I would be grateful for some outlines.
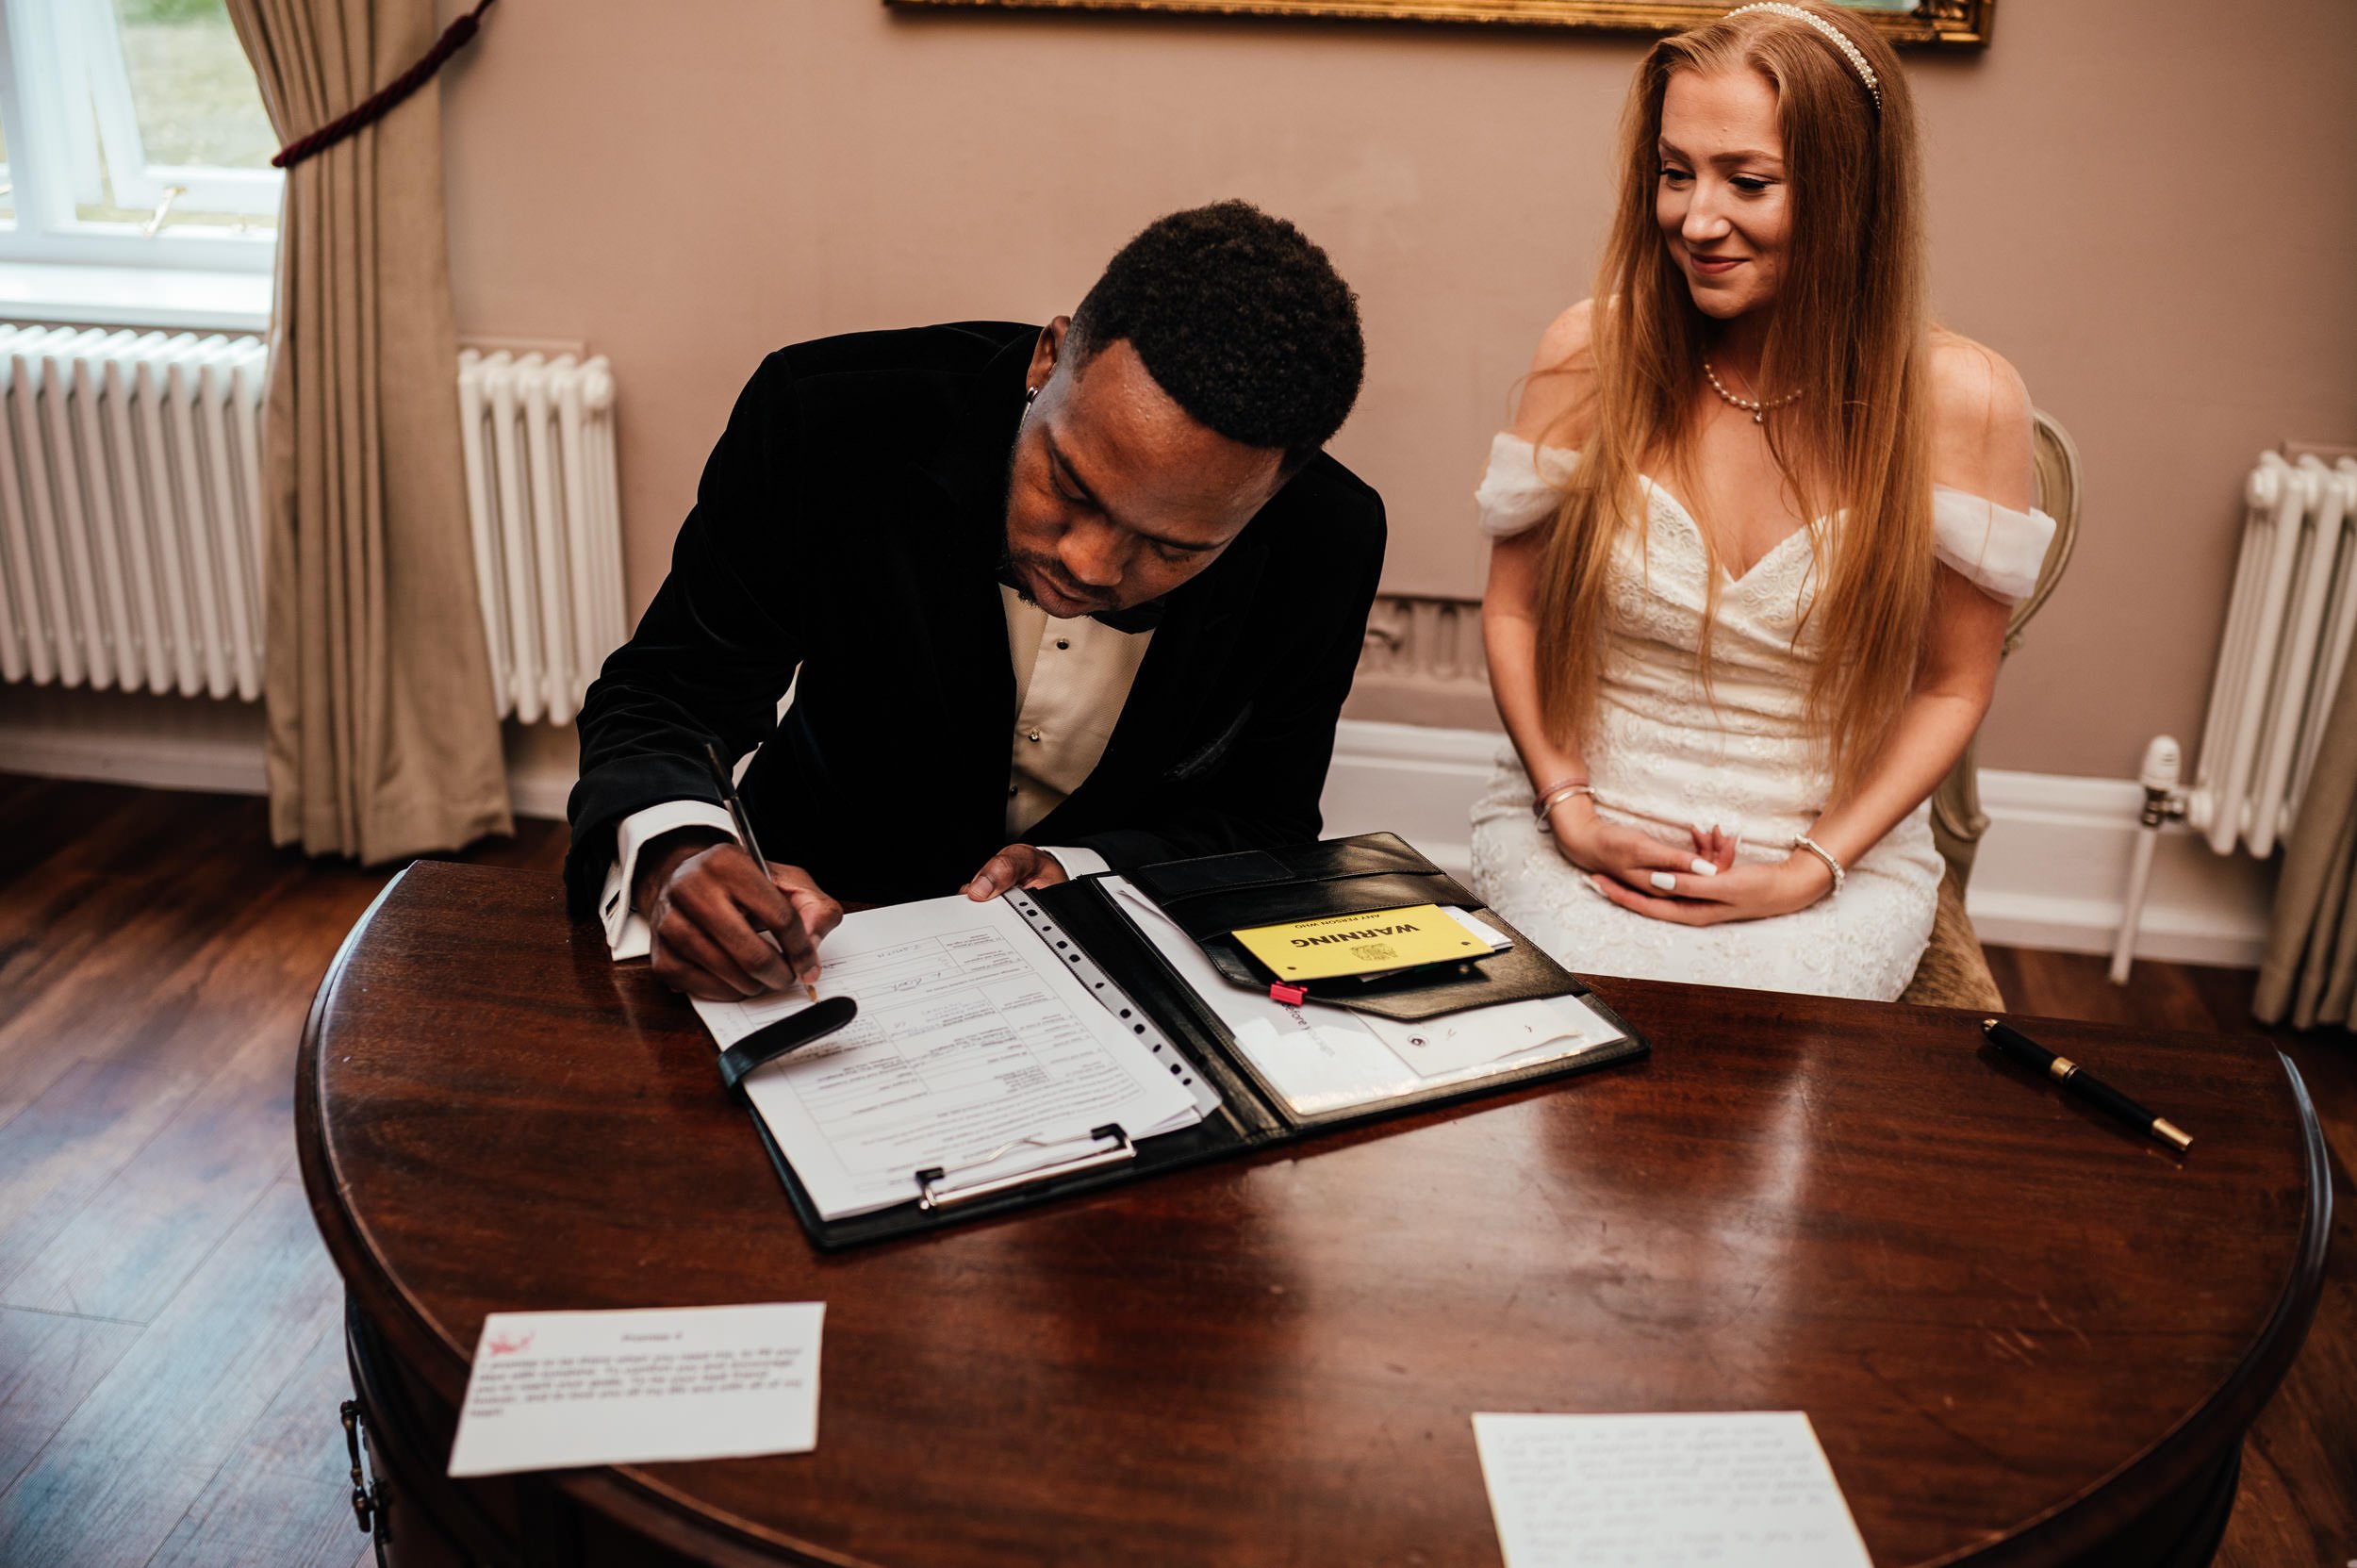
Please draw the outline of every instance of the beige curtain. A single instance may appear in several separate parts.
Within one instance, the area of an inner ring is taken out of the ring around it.
[[[2303,1030],[2323,1023],[2352,1024],[2352,996],[2357,993],[2357,649],[2352,649],[2292,834],[2286,844],[2267,948],[2253,1002],[2253,1013],[2265,1023],[2291,1022]]]
[[[378,123],[289,169],[280,231],[265,454],[268,771],[273,840],[378,864],[512,830],[465,503],[442,185],[437,84],[430,83]],[[227,0],[277,135],[289,140],[349,110],[415,62],[436,41],[434,0]]]

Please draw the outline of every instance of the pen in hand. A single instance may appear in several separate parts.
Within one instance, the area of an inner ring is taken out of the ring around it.
[[[729,769],[723,764],[715,747],[708,741],[704,747],[706,758],[723,803],[729,812],[741,843],[765,878],[769,877],[769,865],[755,837],[749,814],[744,806]],[[805,982],[804,987],[811,1001],[815,1003],[818,999],[815,985]]]
[[[2134,1129],[2147,1133],[2182,1153],[2190,1147],[2191,1138],[2176,1126],[2085,1071],[2069,1058],[2060,1056],[1996,1018],[1984,1018],[1983,1027],[1987,1039],[2002,1051],[2034,1070],[2052,1077],[2072,1092],[2088,1100]]]

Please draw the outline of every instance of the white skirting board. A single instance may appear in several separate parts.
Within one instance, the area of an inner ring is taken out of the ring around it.
[[[264,721],[261,704],[237,701],[25,685],[0,685],[0,771],[44,777],[88,780],[228,794],[265,794],[267,787],[263,752]]]
[[[1980,777],[1983,808],[1990,819],[1969,887],[1968,909],[1984,941],[2006,946],[2107,954],[2115,942],[2144,794],[2137,782],[1984,769]],[[2256,966],[2264,953],[2280,860],[2257,861],[2246,853],[2220,856],[2181,826],[2163,829],[2137,937],[2136,956],[2169,961]]]
[[[2117,928],[2142,796],[2135,782],[1984,769],[1980,786],[1991,824],[1977,861],[1968,902],[1978,931],[1990,943],[2069,951],[2107,952]],[[88,693],[17,695],[0,706],[0,771],[190,789],[257,793],[264,789],[258,706],[162,699],[92,701]],[[1469,868],[1467,809],[1485,784],[1502,737],[1493,733],[1345,719],[1341,725],[1324,802],[1327,834],[1396,831],[1460,877]],[[2165,832],[2141,927],[2140,957],[2251,966],[2263,950],[2274,875],[2274,864],[2216,855],[2180,829]],[[570,751],[542,728],[510,737],[511,795],[519,815],[560,818],[572,780]]]

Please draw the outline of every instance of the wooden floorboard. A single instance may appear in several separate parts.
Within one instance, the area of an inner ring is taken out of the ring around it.
[[[295,1374],[199,1496],[150,1563],[148,1568],[210,1568],[228,1563],[285,1564],[287,1568],[345,1568],[360,1537],[349,1497],[348,1466],[341,1431],[321,1413],[332,1412],[350,1393],[339,1318],[318,1340]]]
[[[0,777],[0,1563],[181,1568],[198,1564],[366,1564],[373,1559],[351,1519],[337,1405],[346,1393],[338,1315],[341,1293],[291,1170],[291,1065],[308,999],[343,933],[390,875],[272,850],[259,801]],[[2247,1444],[2243,1488],[2218,1562],[2224,1568],[2342,1568],[2357,1559],[2357,1048],[2344,1031],[2299,1037],[2251,1023],[2250,972],[2143,963],[2126,988],[2109,985],[2100,958],[1991,949],[1991,966],[2015,1013],[2270,1037],[2302,1073],[2332,1147],[2337,1212],[2328,1286],[2307,1345]],[[468,858],[553,870],[563,855],[562,825],[529,821]]]
[[[241,1440],[295,1378],[306,1355],[340,1319],[342,1290],[322,1254],[299,1181],[276,1182],[77,1408],[0,1498],[0,1561],[20,1568],[144,1568],[237,1452]]]
[[[214,932],[216,922],[195,917],[200,901],[222,894],[218,866],[226,859],[239,861],[249,882],[256,869],[245,819],[260,820],[209,797],[195,797],[199,804],[168,812],[129,804],[97,815],[79,834],[56,841],[53,854],[9,883],[25,891],[0,910],[0,949],[9,956],[0,1024],[15,1025],[23,1008],[46,997],[51,978],[75,975],[94,954],[115,968],[195,947]],[[127,928],[140,929],[148,942],[127,950],[113,938]],[[211,910],[217,919],[238,910],[234,900]]]
[[[373,1560],[351,1516],[338,1405],[348,1393],[340,1348],[340,1286],[316,1235],[294,1172],[290,1107],[295,1050],[309,999],[342,935],[391,875],[271,849],[260,801],[0,777],[0,1564],[350,1564]],[[470,858],[554,869],[564,850],[561,826],[532,821]]]
[[[300,1029],[301,1014],[283,1008],[220,1073],[179,1108],[173,1118],[11,1276],[0,1258],[0,1304],[140,1322],[150,1321],[267,1188],[294,1164],[291,1129],[292,1081],[284,1043],[288,1029]]]
[[[14,1274],[44,1247],[106,1183],[124,1168],[176,1110],[189,1086],[180,1077],[136,1062],[78,1060],[0,1132],[0,1279]]]
[[[102,1378],[107,1375],[140,1334],[140,1326],[79,1316],[0,1309],[0,1491],[12,1484]]]

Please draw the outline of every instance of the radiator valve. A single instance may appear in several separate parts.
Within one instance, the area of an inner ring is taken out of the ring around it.
[[[2182,776],[2182,755],[2179,742],[2172,736],[2157,735],[2148,745],[2139,779],[2145,798],[2139,819],[2145,828],[2158,828],[2167,822],[2186,817],[2187,801],[2179,786]]]

